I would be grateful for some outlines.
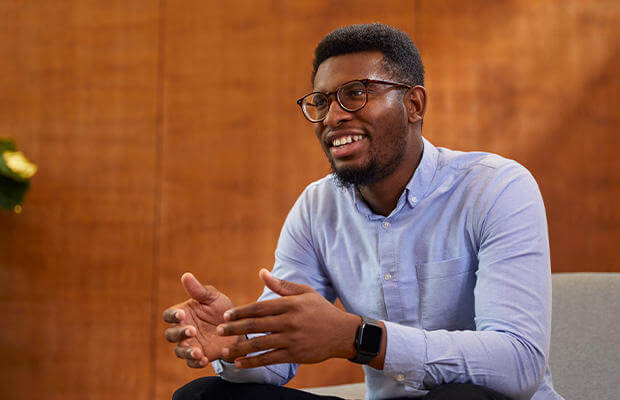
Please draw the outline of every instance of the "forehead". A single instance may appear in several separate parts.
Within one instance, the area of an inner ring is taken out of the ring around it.
[[[383,53],[376,51],[370,52],[362,52],[346,54],[331,57],[322,62],[318,68],[314,81],[314,90],[325,92],[333,91],[338,86],[345,82],[357,79],[389,79],[383,67]]]

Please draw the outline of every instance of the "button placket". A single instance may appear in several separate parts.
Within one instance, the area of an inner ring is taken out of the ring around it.
[[[397,277],[397,260],[396,253],[397,225],[393,225],[393,221],[389,221],[387,218],[379,222],[377,227],[378,239],[378,245],[380,268],[380,274],[377,278],[380,280],[383,290],[388,319],[392,321],[398,321],[403,319],[403,307]]]

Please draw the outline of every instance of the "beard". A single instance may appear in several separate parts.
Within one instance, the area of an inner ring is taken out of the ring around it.
[[[393,137],[379,149],[371,148],[368,158],[361,166],[353,167],[346,167],[336,168],[333,158],[328,157],[332,171],[336,179],[335,181],[338,186],[342,188],[356,188],[370,185],[379,181],[391,175],[401,164],[405,155],[407,142],[406,137],[406,133]]]

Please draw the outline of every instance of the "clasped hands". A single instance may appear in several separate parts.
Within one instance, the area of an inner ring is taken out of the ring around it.
[[[164,311],[163,316],[164,321],[173,325],[164,332],[168,341],[176,344],[174,350],[176,356],[186,360],[187,365],[193,368],[202,368],[212,361],[223,359],[233,363],[239,368],[248,368],[281,363],[317,363],[332,357],[349,358],[355,356],[354,337],[361,318],[337,308],[309,286],[290,282],[276,278],[267,269],[261,269],[259,275],[267,287],[282,297],[253,303],[244,306],[234,307],[230,299],[212,286],[204,286],[190,273],[185,273],[181,279],[182,285],[191,298]],[[265,334],[248,339],[245,334]],[[257,352],[264,352],[257,355],[248,355]]]

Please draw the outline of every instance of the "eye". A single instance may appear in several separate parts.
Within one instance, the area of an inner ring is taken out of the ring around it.
[[[306,105],[320,109],[325,107],[327,103],[327,100],[325,96],[321,94],[316,94],[314,95],[309,97],[306,103]]]
[[[354,82],[341,88],[340,96],[346,99],[355,100],[364,98],[366,93],[366,89],[364,85],[360,82]]]

